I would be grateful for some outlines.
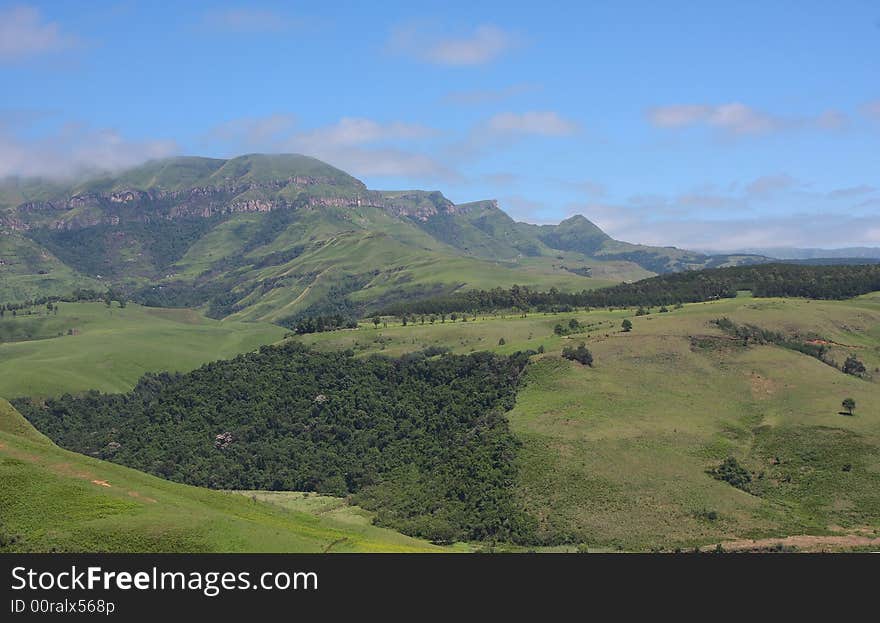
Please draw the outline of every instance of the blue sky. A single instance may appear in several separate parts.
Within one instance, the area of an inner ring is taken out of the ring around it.
[[[582,3],[440,2],[226,3],[86,2],[0,3],[0,175],[68,176],[89,168],[123,168],[153,157],[180,154],[226,157],[248,152],[299,152],[319,157],[363,179],[372,188],[438,188],[455,202],[492,198],[518,220],[550,223],[580,212],[619,238],[635,242],[719,249],[765,246],[880,246],[880,6],[875,2],[600,2]]]

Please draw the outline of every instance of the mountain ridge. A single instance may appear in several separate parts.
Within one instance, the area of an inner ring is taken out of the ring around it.
[[[182,157],[152,161],[125,171],[61,183],[12,178],[0,182],[0,281],[0,301],[31,299],[72,290],[71,283],[100,290],[110,287],[158,304],[207,306],[212,315],[278,321],[306,313],[366,313],[392,301],[479,287],[515,284],[581,290],[678,270],[761,262],[763,258],[731,255],[709,256],[673,248],[651,247],[616,241],[581,214],[553,226],[516,222],[493,199],[455,204],[437,190],[370,190],[362,181],[320,160],[296,154],[250,154],[229,159]]]

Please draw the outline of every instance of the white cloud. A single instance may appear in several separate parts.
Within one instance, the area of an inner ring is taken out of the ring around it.
[[[717,105],[690,104],[656,107],[648,110],[647,115],[649,122],[656,127],[667,128],[705,127],[714,129],[729,135],[737,136],[766,134],[783,130],[802,129],[838,130],[844,127],[848,120],[845,114],[836,110],[827,110],[818,115],[810,117],[783,117],[764,112],[738,102],[733,102]]]
[[[75,46],[77,42],[76,38],[61,32],[59,25],[54,22],[48,22],[43,20],[39,10],[28,6],[18,6],[0,10],[0,62],[12,62],[39,55],[63,50]]]
[[[694,215],[675,217],[660,216],[630,205],[594,204],[587,203],[567,205],[565,215],[582,214],[615,239],[656,246],[674,246],[685,249],[704,249],[722,252],[753,248],[796,247],[811,248],[837,248],[851,246],[872,246],[880,242],[880,216],[844,215],[828,212],[804,214],[798,213],[769,217],[702,218]]]
[[[432,129],[422,125],[399,122],[394,122],[383,124],[370,119],[350,117],[344,117],[335,124],[304,133],[298,136],[298,141],[304,144],[319,147],[323,145],[346,146],[398,140],[409,140],[429,137],[436,133]]]
[[[782,191],[791,189],[797,186],[798,182],[792,177],[786,174],[778,174],[776,175],[768,175],[762,176],[754,180],[746,186],[746,191],[749,195],[760,196],[773,194]]]
[[[292,131],[297,123],[294,116],[286,114],[272,114],[264,117],[245,117],[231,120],[217,126],[210,131],[210,140],[225,141],[242,144],[248,148],[275,141],[277,137]]]
[[[69,124],[38,139],[27,139],[10,132],[0,123],[0,177],[10,176],[62,178],[90,172],[120,170],[140,164],[150,159],[169,156],[179,152],[175,141],[161,140],[142,141],[127,139],[113,129],[97,129]]]
[[[427,155],[391,147],[377,148],[326,146],[311,151],[309,154],[357,176],[365,176],[439,178],[451,179],[455,177],[454,173]],[[299,143],[295,141],[291,145],[298,151],[305,151],[298,147]]]
[[[401,176],[454,178],[455,174],[433,158],[410,148],[411,143],[436,136],[436,131],[423,125],[397,121],[385,123],[365,118],[345,117],[332,124],[310,129],[298,129],[294,117],[284,114],[233,120],[212,129],[207,138],[210,143],[220,144],[229,154],[244,151],[297,152],[318,158],[358,176]]]
[[[674,105],[672,106],[656,107],[649,110],[648,115],[649,119],[653,125],[660,127],[681,127],[695,124],[705,122],[710,114],[711,107],[700,105]]]
[[[496,60],[518,44],[517,37],[493,25],[478,26],[470,35],[457,37],[445,37],[426,32],[416,26],[406,26],[394,30],[389,41],[389,48],[396,53],[405,54],[426,62],[440,65],[459,66],[469,66],[486,64]]]
[[[748,248],[792,246],[796,247],[829,248],[875,245],[880,227],[880,199],[869,197],[876,189],[866,184],[824,192],[806,190],[810,186],[785,174],[761,176],[732,193],[718,193],[710,186],[674,196],[644,194],[632,197],[622,203],[606,203],[588,202],[568,205],[562,213],[556,212],[554,220],[580,212],[615,238],[631,242],[661,246],[673,245],[682,248],[727,251]],[[546,216],[529,219],[535,222],[548,222]]]
[[[485,127],[490,132],[498,134],[553,136],[566,136],[576,133],[579,128],[575,122],[561,117],[558,113],[551,111],[538,111],[534,112],[516,113],[509,112],[496,114],[487,121]]]
[[[245,151],[297,152],[319,158],[359,176],[410,176],[460,182],[462,178],[449,163],[458,162],[464,157],[483,154],[486,150],[505,146],[528,137],[563,137],[579,131],[578,124],[551,111],[517,113],[500,113],[478,124],[462,139],[457,140],[425,125],[400,121],[381,122],[373,119],[357,117],[343,117],[334,123],[314,128],[300,128],[292,115],[280,114],[229,121],[211,130],[206,137],[206,143],[231,155]]]
[[[483,156],[494,150],[502,149],[529,137],[545,137],[556,138],[569,136],[579,132],[581,127],[575,122],[565,118],[553,111],[533,111],[521,113],[505,112],[497,114],[473,126],[466,136],[445,146],[445,159],[457,161]]]
[[[226,9],[210,11],[203,15],[202,24],[207,28],[224,32],[247,33],[282,32],[295,26],[299,23],[279,13],[267,10],[251,8],[242,8],[238,9]]]
[[[700,125],[712,127],[734,134],[759,134],[779,129],[782,125],[781,121],[767,114],[740,103],[735,102],[719,105],[680,105],[652,108],[648,113],[649,120],[657,127],[676,128]]]

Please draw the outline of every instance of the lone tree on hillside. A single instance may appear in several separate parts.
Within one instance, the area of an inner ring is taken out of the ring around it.
[[[632,329],[632,322],[628,319],[624,319],[621,326],[624,333],[625,332],[630,332]]]
[[[842,406],[846,411],[848,415],[852,416],[855,408],[856,408],[856,401],[852,398],[847,398],[842,401]]]

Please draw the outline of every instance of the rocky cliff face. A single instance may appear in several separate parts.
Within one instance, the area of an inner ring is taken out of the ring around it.
[[[244,212],[267,212],[280,209],[366,207],[382,209],[395,216],[425,220],[438,214],[455,214],[458,208],[439,193],[412,192],[394,193],[336,188],[332,179],[310,177],[294,177],[266,182],[232,183],[226,185],[198,187],[180,191],[127,189],[107,192],[87,192],[50,201],[27,202],[0,216],[0,226],[19,231],[45,227],[58,230],[76,229],[100,225],[117,225],[122,222],[140,222],[198,217],[207,218]]]

